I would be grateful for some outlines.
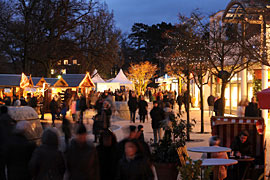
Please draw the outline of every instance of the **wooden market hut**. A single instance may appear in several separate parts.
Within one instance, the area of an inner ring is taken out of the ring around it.
[[[93,82],[89,73],[88,71],[86,74],[68,74],[62,75],[63,79],[67,82],[68,86],[73,90],[71,91],[77,91],[75,92],[83,94],[85,95],[89,93],[95,86],[94,82]]]
[[[33,82],[31,76],[27,77],[23,72],[20,76],[20,74],[0,74],[0,96],[2,99],[4,94],[5,95],[11,98],[11,102],[13,100],[13,96],[15,96],[15,95],[20,98],[20,97],[24,95],[24,91],[28,88],[34,87],[33,86]]]

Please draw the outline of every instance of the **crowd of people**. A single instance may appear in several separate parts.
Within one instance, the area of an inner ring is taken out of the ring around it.
[[[27,140],[27,130],[30,126],[29,122],[25,121],[14,122],[8,114],[8,108],[5,106],[1,106],[0,113],[0,138],[1,142],[0,147],[0,180],[27,180],[34,179],[39,180],[44,179],[48,180],[51,179],[55,180],[66,179],[90,179],[101,180],[114,179],[118,180],[135,179],[154,179],[153,165],[151,161],[150,150],[144,139],[143,128],[142,124],[137,127],[132,125],[128,128],[129,132],[126,138],[118,142],[115,134],[109,128],[104,127],[99,137],[99,141],[95,145],[88,140],[87,135],[87,130],[82,121],[76,125],[75,136],[69,140],[65,148],[60,149],[59,129],[55,128],[46,128],[42,134],[41,145],[37,146],[37,142]],[[66,128],[63,123],[62,132],[66,134]]]

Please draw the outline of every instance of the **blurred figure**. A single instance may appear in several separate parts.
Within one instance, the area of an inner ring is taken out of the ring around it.
[[[237,116],[240,117],[244,117],[245,115],[245,109],[247,105],[248,107],[249,102],[247,98],[245,98],[241,99],[242,100],[238,103],[237,112]]]
[[[182,110],[183,98],[181,94],[179,94],[176,101],[178,105],[179,109],[179,115],[182,115]]]
[[[223,109],[222,104],[222,100],[218,95],[214,103],[214,108],[215,116],[221,116],[221,110]]]
[[[163,122],[162,126],[164,131],[165,131],[164,133],[164,137],[168,138],[166,139],[171,139],[171,132],[172,126],[172,122],[175,118],[175,115],[173,109],[171,108],[171,104],[167,102],[164,109],[163,108],[164,112],[164,118],[162,122]]]
[[[256,101],[256,97],[252,97],[251,101],[245,109],[245,117],[260,117],[260,111],[258,107],[258,105]]]
[[[99,145],[98,144],[97,149],[99,160],[100,168],[100,179],[102,180],[115,179],[116,175],[118,162],[117,159],[117,142],[116,137],[114,133],[107,129],[101,135]]]
[[[152,119],[152,126],[154,137],[154,143],[156,143],[160,140],[162,139],[162,135],[161,122],[164,118],[164,113],[163,108],[162,110],[159,106],[158,108],[158,102],[156,101],[154,101],[153,105],[154,105],[152,110],[150,111],[150,115]]]
[[[140,140],[144,141],[144,129],[143,125],[138,125],[138,126],[137,130],[138,128],[137,134],[138,140]]]
[[[87,107],[86,98],[84,95],[81,95],[79,103],[80,115],[80,117],[79,122],[82,123],[83,121],[83,115],[85,111],[86,109],[87,111]]]
[[[123,157],[120,161],[119,163],[117,176],[116,180],[149,180],[154,179],[154,176],[152,172],[151,165],[147,159],[143,155],[139,145],[136,140],[127,140],[124,146],[125,152],[125,153]]]
[[[42,139],[42,145],[35,150],[29,164],[29,168],[34,180],[50,179],[57,180],[63,180],[64,175],[65,171],[65,164],[64,159],[62,154],[58,149],[59,142],[58,141],[58,135],[55,129],[49,128],[43,132]]]
[[[209,105],[209,116],[212,116],[213,114],[215,99],[215,97],[211,94],[207,99],[208,107]]]
[[[55,99],[54,97],[50,103],[50,109],[52,117],[52,126],[55,126],[55,122],[57,111],[58,108],[57,103],[55,100]]]
[[[135,92],[133,92],[132,91],[131,96],[129,96],[128,104],[130,113],[130,122],[131,122],[135,123],[136,113],[137,107],[138,109],[138,104]]]
[[[140,119],[140,123],[144,123],[145,121],[146,116],[147,114],[147,110],[148,104],[145,100],[143,95],[142,97],[141,95],[140,100],[138,103],[139,113]]]
[[[111,119],[112,112],[110,103],[108,101],[104,101],[103,104],[103,106],[101,116],[103,123],[103,129],[106,129],[110,127],[111,125],[110,119]]]
[[[130,125],[127,130],[128,131],[127,135],[128,133],[127,137],[126,137],[119,142],[117,146],[118,148],[118,160],[120,160],[124,155],[124,146],[126,142],[127,141],[131,139],[137,139],[137,137],[136,126],[132,125]]]
[[[227,170],[226,166],[214,166],[213,169],[213,179],[218,180],[222,180],[226,178],[227,176]],[[227,153],[225,152],[219,152],[215,153],[210,153],[210,157],[208,158],[215,158],[228,159]],[[212,136],[209,140],[209,146],[220,146],[220,139],[216,136]],[[205,153],[204,153],[202,158],[204,159],[207,158],[207,154]]]
[[[68,119],[64,118],[63,117],[62,126],[62,130],[64,134],[65,142],[66,147],[65,150],[66,151],[69,145],[69,141],[72,135],[71,132],[71,125]]]
[[[7,155],[7,151],[8,143],[12,134],[12,132],[16,124],[16,121],[15,121],[9,116],[8,111],[8,107],[4,105],[0,106],[0,178],[1,180],[5,180],[6,179],[5,175],[6,159]]]
[[[91,143],[87,141],[87,131],[84,125],[83,124],[79,124],[76,133],[76,138],[72,140],[67,152],[66,157],[67,163],[67,167],[69,174],[69,179],[72,180],[85,180],[83,179],[100,180],[99,165],[97,153],[95,146]]]
[[[28,166],[30,160],[33,152],[36,146],[34,142],[30,142],[27,138],[26,135],[27,131],[31,128],[31,125],[26,121],[21,121],[16,124],[16,127],[13,134],[10,138],[8,145],[7,152],[7,174],[8,180],[31,180],[32,178],[29,171]]]

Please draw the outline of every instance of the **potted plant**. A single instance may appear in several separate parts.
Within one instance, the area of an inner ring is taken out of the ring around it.
[[[211,167],[207,167],[202,170],[202,165],[201,167],[202,162],[201,160],[193,161],[192,159],[188,158],[188,162],[180,168],[179,169],[181,179],[186,180],[209,180],[210,178],[210,174],[212,170],[212,168]]]
[[[163,139],[156,143],[151,142],[152,152],[152,159],[154,163],[156,169],[157,175],[159,180],[176,180],[179,172],[177,168],[177,167],[181,165],[179,158],[178,151],[177,153],[178,148],[183,147],[185,146],[186,140],[186,121],[175,117],[174,118],[170,118],[171,126],[172,127],[168,130],[165,130],[170,132],[168,134],[168,132],[164,135]]]

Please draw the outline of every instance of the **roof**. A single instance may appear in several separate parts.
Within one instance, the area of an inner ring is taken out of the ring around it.
[[[21,78],[21,74],[0,74],[0,86],[8,86],[6,87],[15,86],[20,87]]]
[[[95,83],[104,83],[105,82],[98,73],[95,73],[93,77],[92,76],[92,81]]]
[[[128,80],[128,79],[123,72],[121,68],[120,70],[116,77],[111,81],[109,82],[117,82],[121,84],[132,84],[132,82]]]
[[[63,74],[62,76],[63,78],[67,83],[70,87],[77,87],[79,86],[81,82],[84,78],[86,74]]]
[[[44,78],[47,83],[49,83],[52,87],[58,80],[58,78]]]
[[[36,84],[40,81],[41,77],[31,77],[33,82],[33,85],[36,86]],[[28,76],[27,76],[28,78],[30,77]]]

